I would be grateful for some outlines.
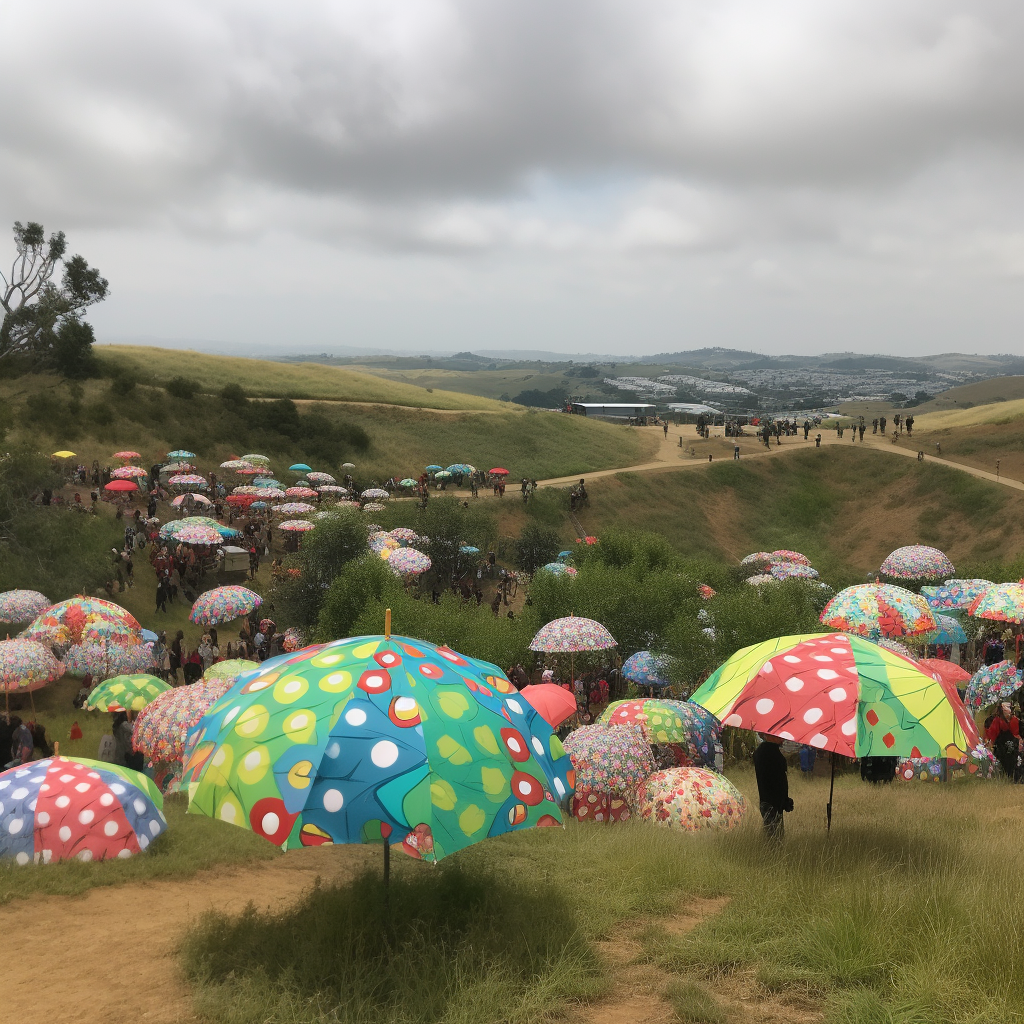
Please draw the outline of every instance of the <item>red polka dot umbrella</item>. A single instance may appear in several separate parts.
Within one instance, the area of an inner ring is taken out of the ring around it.
[[[979,738],[975,724],[955,693],[905,658],[860,637],[834,633],[787,636],[741,649],[714,672],[690,699],[715,715],[724,725],[753,730],[848,756],[958,757],[975,747]]]

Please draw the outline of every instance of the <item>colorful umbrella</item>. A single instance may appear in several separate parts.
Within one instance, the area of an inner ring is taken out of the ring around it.
[[[137,484],[129,480],[113,479],[105,485],[104,489],[108,491],[117,492],[129,492],[139,490]]]
[[[53,457],[58,458],[65,458],[76,457],[76,453],[68,450],[56,451],[58,452],[53,453]]]
[[[79,677],[90,674],[99,679],[144,672],[155,667],[152,650],[149,646],[141,644],[130,646],[105,641],[80,643],[68,649],[64,656],[64,667],[67,674]]]
[[[272,476],[256,476],[252,481],[255,486],[262,488],[281,488],[283,485]]]
[[[46,864],[73,859],[84,861],[127,858],[143,851],[166,829],[161,797],[152,782],[140,773],[95,761],[54,756],[0,773],[0,855],[22,866],[32,862]]]
[[[421,541],[419,536],[413,529],[406,527],[398,527],[389,531],[391,537],[400,543],[407,546],[414,545]]]
[[[681,767],[657,772],[648,777],[638,790],[638,811],[640,820],[689,832],[697,832],[714,828],[730,829],[738,826],[747,809],[744,797],[725,777],[705,768],[693,767]]]
[[[189,810],[249,828],[283,848],[329,843],[398,842],[411,855],[435,861],[486,837],[533,826],[559,824],[558,806],[572,791],[572,768],[555,734],[495,666],[407,637],[364,636],[310,648],[265,662],[262,669],[220,699],[188,737],[194,746],[184,769],[190,796]]]
[[[305,636],[298,628],[293,626],[285,630],[282,646],[284,651],[291,652],[300,650],[306,646]]]
[[[274,513],[290,515],[300,515],[315,511],[315,506],[307,503],[299,502],[287,502],[274,507]]]
[[[740,562],[741,565],[769,565],[773,561],[773,557],[771,553],[763,551],[759,551],[746,555]]]
[[[935,617],[938,627],[937,631],[926,634],[926,639],[929,644],[946,645],[957,643],[966,643],[968,638],[961,624],[953,617],[936,613]]]
[[[263,471],[249,464],[244,465],[239,467],[235,470],[237,476],[250,477],[254,478],[260,475]]]
[[[134,478],[138,479],[148,477],[148,472],[144,469],[138,466],[125,466],[113,470],[110,476],[114,479],[130,479]]]
[[[632,797],[638,787],[656,768],[649,746],[636,726],[612,729],[599,725],[590,725],[574,730],[565,738],[564,745],[576,772],[575,780],[577,789]]]
[[[971,677],[969,673],[959,665],[951,661],[940,659],[920,659],[918,663],[921,668],[938,680],[943,681],[954,687],[962,687]]]
[[[772,564],[769,570],[772,577],[778,580],[784,580],[793,578],[806,579],[817,579],[819,575],[818,571],[808,565],[801,563],[778,562]]]
[[[888,755],[911,757],[951,756],[970,750],[978,740],[977,728],[961,706],[955,707],[942,685],[906,659],[860,637],[841,634],[804,634],[771,640],[742,649],[725,662],[690,698],[728,725],[753,730],[853,757]]]
[[[667,659],[657,656],[648,651],[639,651],[628,658],[622,666],[622,676],[640,685],[659,688],[666,686],[671,682],[668,677],[670,665]]]
[[[388,567],[398,576],[410,576],[419,575],[429,570],[432,564],[431,560],[428,556],[413,548],[400,548],[392,552],[387,561]]]
[[[317,492],[311,488],[296,486],[284,489],[286,496],[294,498],[310,498],[317,497]]]
[[[440,471],[444,468],[439,465],[429,465],[424,468],[428,472],[433,472]]]
[[[195,466],[186,462],[164,464],[161,468],[161,472],[170,475],[181,473],[189,473],[195,471]]]
[[[301,463],[297,463],[289,467],[289,470],[293,472],[307,473],[311,471],[311,467],[305,464]]]
[[[940,549],[924,545],[911,545],[896,549],[885,559],[880,568],[880,573],[888,577],[903,580],[941,579],[951,577],[955,571],[953,564]]]
[[[553,620],[545,625],[537,632],[530,645],[530,650],[551,653],[572,653],[608,649],[618,645],[608,630],[600,623],[588,618],[570,616]]]
[[[900,637],[930,632],[937,628],[934,616],[924,598],[901,587],[875,582],[846,588],[833,597],[822,612],[819,620],[826,626],[862,636]]]
[[[330,485],[336,485],[336,479],[330,474],[323,472],[307,472],[307,479],[314,483]]]
[[[1024,622],[1024,580],[1017,583],[1003,583],[990,586],[972,602],[968,609],[968,614],[985,619],[1018,623]]]
[[[790,549],[779,549],[770,553],[770,558],[773,563],[779,563],[798,564],[808,566],[811,564],[809,558],[801,553]]]
[[[122,622],[135,629],[142,628],[136,618],[121,605],[103,599],[81,596],[77,596],[57,603],[49,607],[36,620],[34,624],[61,624],[69,626],[73,633],[93,619],[108,619]]]
[[[774,576],[767,574],[757,574],[746,579],[746,583],[753,586],[760,586],[765,584],[778,582]]]
[[[213,502],[206,495],[188,493],[190,494],[180,495],[176,496],[170,503],[172,507],[179,508],[190,503],[199,505],[212,506]]]
[[[209,486],[205,478],[197,474],[186,473],[184,474],[176,474],[169,477],[168,483],[172,486],[182,488],[187,488],[194,487],[204,489]]]
[[[417,486],[417,481],[412,478],[403,478],[400,482],[400,486],[404,488],[411,488]]]
[[[94,687],[87,698],[85,707],[90,710],[98,710],[106,712],[129,711],[140,711],[160,694],[171,689],[170,685],[159,678],[148,674],[131,674],[112,677]]]
[[[709,600],[716,596],[716,590],[705,584],[698,584],[698,589],[701,597],[705,600]]]
[[[321,495],[328,494],[337,494],[344,495],[348,494],[348,489],[342,486],[338,485],[325,484],[318,487],[318,491]]]
[[[967,755],[955,758],[906,759],[902,760],[897,771],[897,778],[907,781],[917,780],[934,782],[951,781],[961,778],[993,779],[997,774],[997,763],[992,753],[984,744],[980,744]]]
[[[0,641],[0,683],[5,691],[27,690],[32,691],[60,678],[64,673],[64,667],[43,644],[30,640],[18,638]]]
[[[984,708],[1009,698],[1024,682],[1022,675],[1013,662],[1004,660],[992,665],[982,666],[970,679],[966,686],[965,703],[972,708]]]
[[[552,562],[541,567],[537,572],[547,572],[555,576],[574,578],[578,573],[578,569],[560,562]]]
[[[194,624],[213,625],[228,622],[251,613],[263,603],[262,596],[240,585],[230,585],[215,588],[200,595],[193,605],[189,618]]]
[[[720,725],[716,718],[701,706],[687,701],[667,700],[656,698],[612,702],[599,718],[600,723],[609,726],[639,726],[646,740],[651,746],[666,746],[677,766],[704,765],[713,767],[716,759],[716,746],[720,741]]]
[[[21,623],[30,621],[50,607],[51,601],[44,595],[34,590],[10,590],[0,594],[0,622],[9,623]]]
[[[203,677],[204,681],[227,681],[234,684],[242,674],[259,669],[260,663],[245,659],[230,659],[212,664],[204,673]]]
[[[123,461],[128,461],[140,459],[142,457],[140,453],[133,451],[128,450],[124,451],[115,452],[112,458]]]
[[[387,508],[384,504],[377,502],[370,502],[362,506],[362,510],[366,512],[376,512],[383,511]]]
[[[279,529],[284,531],[293,532],[305,532],[314,529],[315,524],[305,520],[287,520],[279,523]]]
[[[488,472],[492,475],[501,476],[505,476],[509,475],[509,471],[504,468],[499,467],[497,468],[493,468]]]
[[[369,488],[361,493],[360,497],[364,500],[371,500],[378,501],[387,500],[390,496],[389,492],[381,488]]]
[[[578,709],[574,695],[561,686],[551,683],[525,685],[519,692],[552,728],[556,729],[575,714]]]
[[[253,493],[258,497],[266,499],[280,499],[286,497],[285,491],[278,487],[257,487]]]
[[[253,468],[251,464],[239,459],[234,459],[221,463],[220,468],[231,470],[237,470]]]
[[[173,533],[173,537],[177,542],[189,545],[212,546],[220,545],[223,541],[223,537],[219,531],[211,527],[197,524],[190,524],[180,528]]]
[[[167,453],[166,458],[170,460],[191,459],[195,458],[196,454],[192,452],[184,450],[176,450]],[[242,461],[250,461],[246,456]]]
[[[270,465],[270,460],[267,456],[259,454],[246,454],[241,457],[242,461],[256,466],[267,467]]]
[[[471,545],[461,545],[459,549],[459,554],[464,557],[472,557],[480,554],[480,550],[478,547]]]
[[[995,584],[987,580],[973,578],[963,580],[951,579],[940,585],[934,586],[921,586],[921,593],[926,599],[933,610],[966,610],[983,593]]]

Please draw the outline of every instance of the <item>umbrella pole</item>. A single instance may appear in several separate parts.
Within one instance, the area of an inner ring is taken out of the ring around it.
[[[390,881],[390,844],[385,837],[384,848],[384,904],[386,913],[390,915],[390,893],[389,889]]]
[[[826,808],[827,828],[827,832],[830,832],[832,816],[832,810],[834,786],[835,766],[834,758],[835,756],[834,752],[830,752],[830,762],[831,766],[830,779],[830,786],[829,799]]]
[[[30,702],[34,721],[37,717],[36,709],[34,703],[34,697],[33,690],[29,688]]]

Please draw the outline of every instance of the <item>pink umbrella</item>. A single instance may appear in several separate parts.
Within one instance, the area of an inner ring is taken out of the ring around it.
[[[279,524],[279,529],[291,532],[305,532],[314,529],[314,524],[305,520],[288,520]]]
[[[524,686],[520,693],[552,728],[556,729],[577,712],[577,704],[574,696],[564,688],[552,683],[543,683]]]
[[[289,497],[304,498],[312,498],[317,496],[317,492],[311,488],[299,486],[291,487],[285,489],[285,495]]]

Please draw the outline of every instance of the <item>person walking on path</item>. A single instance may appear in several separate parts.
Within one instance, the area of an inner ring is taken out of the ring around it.
[[[908,438],[912,436],[912,432],[914,423],[914,415],[909,415],[911,416],[906,417],[905,423],[906,431]]]
[[[866,428],[864,423],[859,424],[859,439],[862,444]]]
[[[782,739],[760,732],[762,742],[754,752],[753,759],[759,798],[759,809],[762,816],[764,832],[771,839],[782,839],[784,832],[784,812],[792,811],[794,806],[788,790],[788,766],[781,749]]]
[[[885,416],[879,418],[879,431],[884,437],[886,433],[886,427],[887,421]]]

